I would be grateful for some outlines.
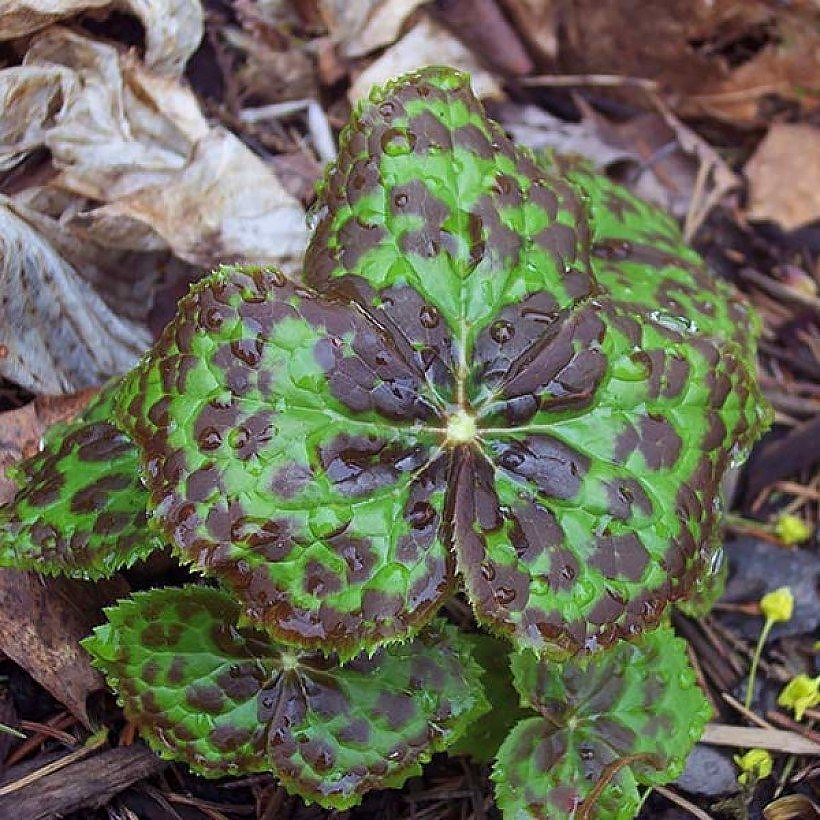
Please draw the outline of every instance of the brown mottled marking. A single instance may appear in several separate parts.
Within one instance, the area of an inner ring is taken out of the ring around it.
[[[544,435],[531,435],[518,440],[495,441],[490,444],[496,457],[497,464],[512,477],[531,484],[546,497],[570,500],[578,496],[582,480],[589,467],[589,459],[568,445],[552,437]]]
[[[588,560],[589,565],[600,570],[606,578],[615,579],[623,577],[633,581],[640,581],[649,561],[649,554],[634,532],[620,535],[605,535],[597,536],[595,540],[595,550]]]
[[[374,714],[385,718],[389,727],[393,731],[401,731],[415,716],[418,708],[410,695],[382,692],[377,699],[374,709]]]
[[[186,702],[195,710],[204,712],[208,714],[221,714],[226,705],[226,701],[223,691],[217,686],[212,684],[202,683],[197,683],[186,687],[185,694]]]
[[[683,442],[679,435],[668,421],[661,416],[650,414],[641,418],[639,422],[639,431],[638,448],[650,469],[656,469],[673,467],[679,458]]]
[[[208,736],[209,741],[220,751],[227,754],[233,752],[241,746],[250,740],[252,733],[249,729],[240,728],[230,725],[224,725],[213,728]]]

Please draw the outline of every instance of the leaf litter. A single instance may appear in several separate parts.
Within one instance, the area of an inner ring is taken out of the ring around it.
[[[565,81],[534,86],[508,79],[491,49],[464,28],[448,26],[439,12],[465,3],[436,3],[436,13],[416,2],[343,4],[329,0],[271,0],[225,4],[188,1],[111,3],[28,0],[10,5],[25,15],[2,14],[3,61],[0,71],[0,185],[3,213],[62,275],[93,332],[102,333],[109,360],[87,340],[74,364],[57,340],[66,329],[48,320],[53,303],[40,309],[41,354],[61,354],[45,368],[27,347],[10,378],[19,396],[0,405],[0,467],[36,450],[45,427],[63,413],[73,416],[90,395],[28,399],[26,394],[68,392],[118,369],[110,333],[136,356],[149,340],[143,322],[169,315],[184,285],[216,262],[250,259],[297,265],[306,237],[303,209],[321,163],[305,107],[279,118],[243,121],[240,111],[307,98],[334,129],[347,118],[348,105],[373,83],[413,66],[445,61],[472,71],[478,91],[501,101],[504,123],[564,152],[583,154],[689,222],[694,244],[717,272],[741,285],[765,319],[759,362],[763,390],[777,409],[775,425],[741,475],[733,507],[765,530],[783,509],[797,513],[815,534],[787,558],[780,547],[731,545],[734,596],[698,622],[677,618],[702,684],[720,710],[713,736],[738,747],[750,721],[722,697],[744,682],[758,625],[755,578],[771,575],[752,556],[761,549],[799,599],[792,621],[765,646],[758,683],[761,698],[773,705],[786,677],[817,673],[811,619],[801,614],[818,567],[817,523],[820,518],[820,437],[814,436],[820,392],[820,329],[816,307],[820,234],[808,180],[816,164],[818,48],[816,7],[805,0],[776,8],[770,3],[692,2],[634,10],[628,0],[607,4],[541,4],[528,0],[481,3],[500,15],[533,63],[526,73]],[[81,716],[87,693],[99,684],[76,652],[75,638],[86,633],[99,603],[90,601],[86,616],[75,610],[89,586],[43,598],[43,581],[32,576],[13,590],[21,600],[9,626],[34,641],[34,651],[9,650],[0,670],[19,693],[20,664]],[[760,725],[754,739],[775,749],[774,777],[727,799],[716,796],[730,784],[731,747],[700,744],[724,778],[712,797],[682,780],[663,794],[710,816],[800,816],[817,805],[818,756],[788,754],[807,730],[774,707],[754,719],[779,728],[777,737]],[[285,798],[268,776],[209,788],[180,771],[184,786],[121,783],[109,795],[121,816],[142,815],[146,803],[166,817],[171,803],[195,816],[232,816],[231,804],[247,807],[249,816],[319,817],[317,812]],[[442,758],[402,791],[374,795],[351,817],[486,815],[487,769],[479,764]],[[1,351],[23,350],[21,326],[12,331],[6,310],[0,317]],[[667,796],[651,794],[641,816],[673,817]],[[135,40],[121,43],[117,13],[137,19]],[[35,374],[48,372],[62,388],[37,388]],[[61,682],[47,676],[56,656],[68,671]],[[65,782],[85,782],[77,762],[65,768]],[[37,616],[54,629],[35,636]],[[55,756],[55,741],[47,740],[42,754]],[[21,699],[17,711],[25,719],[31,704]],[[107,713],[108,725],[122,726],[116,713]],[[104,817],[87,807],[77,817]],[[749,197],[737,183],[743,169]]]

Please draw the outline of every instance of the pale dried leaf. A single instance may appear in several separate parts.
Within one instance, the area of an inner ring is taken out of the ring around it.
[[[118,249],[155,250],[167,247],[183,260],[206,267],[233,260],[276,261],[302,253],[307,237],[303,208],[280,184],[273,170],[223,127],[210,127],[192,93],[180,84],[146,71],[139,62],[108,45],[54,25],[34,39],[24,61],[29,66],[76,78],[58,113],[43,128],[42,142],[51,152],[52,162],[60,172],[52,184],[78,195],[101,201],[104,205],[61,216],[62,224],[88,233],[101,243]],[[8,146],[8,155],[21,154],[15,145]]]
[[[109,4],[111,0],[0,0],[0,41],[23,36],[37,31],[56,21],[73,15],[85,10],[104,7]]]
[[[35,393],[60,394],[101,384],[111,376],[130,369],[149,342],[149,335],[142,326],[116,316],[68,261],[57,252],[51,243],[31,222],[43,225],[53,222],[52,237],[61,233],[58,224],[3,197],[0,201],[0,300],[4,307],[0,329],[0,374]]]
[[[820,128],[806,124],[783,124],[774,124],[744,168],[749,183],[750,199],[747,215],[750,220],[773,220],[786,230],[792,230],[820,218]]]
[[[400,40],[388,49],[356,78],[349,92],[351,103],[367,96],[373,85],[381,84],[398,75],[429,65],[446,65],[471,74],[473,90],[478,97],[503,97],[500,84],[494,76],[482,68],[475,57],[465,46],[442,27],[426,18],[421,21]]]
[[[127,195],[117,198],[93,212],[98,216],[130,216],[151,225],[168,243],[176,255],[192,263],[207,266],[220,262],[242,261],[271,262],[301,253],[307,243],[304,210],[282,186],[269,167],[231,133],[221,128],[216,128],[194,145],[193,152],[183,169]]]
[[[128,585],[122,580],[85,583],[65,578],[43,579],[35,573],[0,569],[0,650],[24,669],[90,729],[90,724],[86,708],[86,698],[90,693],[104,688],[104,681],[98,671],[92,667],[89,656],[78,644],[101,619],[101,607],[128,593]]]
[[[341,53],[347,57],[360,57],[395,41],[405,20],[426,0],[359,0],[355,3],[348,0],[320,0],[319,5],[320,12],[334,42],[338,43]]]
[[[72,85],[76,80],[71,71],[51,66],[16,66],[0,71],[0,108],[3,112],[0,122],[0,171],[11,169],[23,159],[28,152],[43,144],[46,129],[51,126],[62,105],[62,101],[72,93]]]
[[[579,155],[588,159],[601,169],[621,160],[636,159],[635,151],[623,145],[615,145],[600,134],[595,121],[585,119],[578,123],[561,120],[535,105],[523,105],[507,102],[495,107],[494,113],[516,142],[534,149],[551,149],[562,155]]]
[[[200,0],[81,0],[0,0],[0,40],[11,39],[36,32],[59,20],[94,9],[110,8],[130,12],[139,18],[145,29],[146,41],[145,65],[158,74],[171,77],[180,77],[188,59],[198,46],[203,34],[203,13]]]
[[[177,77],[181,75],[188,59],[198,47],[203,35],[203,12],[200,0],[135,0],[124,0],[124,4],[141,20],[146,30],[146,41],[145,65],[158,74],[171,77]]]

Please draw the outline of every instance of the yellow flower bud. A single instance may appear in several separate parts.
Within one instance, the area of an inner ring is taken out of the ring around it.
[[[743,772],[738,777],[738,782],[745,785],[751,776],[754,781],[761,780],[769,776],[772,771],[772,758],[768,751],[754,747],[742,756],[737,755],[733,757],[735,762]]]
[[[766,619],[772,622],[781,621],[788,621],[791,617],[793,610],[794,600],[791,591],[788,587],[782,587],[764,595],[760,601],[760,608]]]
[[[806,709],[820,704],[820,675],[813,679],[804,674],[800,674],[790,681],[781,692],[778,698],[778,704],[793,709],[797,720],[801,720]]]
[[[812,533],[812,529],[798,516],[792,514],[784,513],[777,517],[774,528],[775,533],[782,542],[787,545],[794,545],[808,539]]]

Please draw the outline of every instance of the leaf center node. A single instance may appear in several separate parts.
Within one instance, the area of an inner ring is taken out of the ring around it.
[[[446,438],[448,443],[457,444],[471,441],[477,436],[477,429],[474,417],[462,409],[461,409],[449,417],[446,429]]]

